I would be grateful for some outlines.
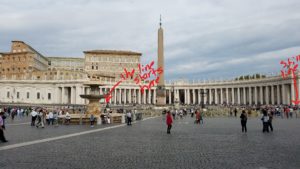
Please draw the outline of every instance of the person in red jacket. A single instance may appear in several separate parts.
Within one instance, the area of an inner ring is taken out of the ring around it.
[[[170,131],[172,127],[172,121],[173,123],[172,117],[170,111],[167,111],[166,119],[167,129],[167,134],[170,134]]]

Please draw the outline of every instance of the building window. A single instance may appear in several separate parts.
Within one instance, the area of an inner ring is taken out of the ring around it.
[[[48,93],[48,100],[51,100],[51,93]]]
[[[92,66],[92,71],[94,68],[94,66]]]
[[[10,96],[10,92],[7,92],[7,98],[11,97]]]
[[[38,91],[37,95],[37,99],[40,99],[40,93]]]
[[[20,95],[19,91],[18,93],[17,91],[17,99],[19,99]]]
[[[27,99],[31,98],[30,97],[30,95],[28,91],[27,93]]]

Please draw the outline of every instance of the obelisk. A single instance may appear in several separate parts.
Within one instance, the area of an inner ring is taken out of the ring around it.
[[[159,69],[160,67],[163,69],[163,73],[161,73],[159,77],[159,81],[157,85],[156,96],[157,100],[156,105],[160,106],[164,106],[166,103],[166,93],[165,88],[164,71],[165,73],[164,64],[164,53],[163,36],[163,32],[161,20],[161,16],[160,18],[160,22],[159,24],[160,26],[158,30],[158,60],[157,65]]]

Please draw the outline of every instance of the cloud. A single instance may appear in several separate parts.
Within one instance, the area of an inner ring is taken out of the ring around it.
[[[294,55],[299,54],[300,36],[298,29],[300,25],[300,14],[298,10],[300,6],[300,2],[296,0],[282,0],[270,1],[248,0],[243,1],[237,0],[222,1],[218,0],[168,0],[164,1],[156,0],[149,1],[143,0],[113,0],[109,1],[99,0],[62,0],[58,1],[46,0],[41,1],[35,0],[29,0],[25,2],[21,0],[2,0],[0,6],[0,20],[2,21],[0,29],[0,51],[9,51],[11,40],[23,40],[46,56],[70,56],[83,57],[82,51],[93,49],[109,49],[138,51],[143,53],[142,62],[146,63],[157,59],[157,32],[159,15],[162,14],[163,22],[165,50],[165,70],[167,79],[177,79],[183,77],[191,79],[230,77],[257,72],[277,71],[280,69],[279,60]]]

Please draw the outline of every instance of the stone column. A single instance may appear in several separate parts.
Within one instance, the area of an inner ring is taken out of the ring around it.
[[[232,88],[232,104],[235,104],[235,95],[234,88]]]
[[[276,89],[277,91],[277,104],[281,104],[280,97],[280,85],[277,85]]]
[[[184,104],[187,104],[187,89],[184,89]]]
[[[186,104],[190,104],[190,89],[186,90],[188,91],[187,94],[188,99],[187,97],[188,103]]]
[[[274,93],[274,87],[275,86],[271,85],[271,104],[274,105],[275,104]]]
[[[156,102],[156,89],[154,89],[153,92],[153,103],[155,106]]]
[[[171,104],[171,97],[172,99],[171,94],[171,90],[167,90],[169,91],[169,104]]]
[[[124,88],[124,103],[127,104],[127,88]]]
[[[207,94],[204,94],[203,100],[204,98],[203,102],[204,100],[204,104],[207,104],[207,100],[208,92],[206,90],[208,89],[204,88],[203,90],[205,91],[203,92]]]
[[[209,92],[209,104],[212,104],[212,89],[210,87]]]
[[[291,90],[291,100],[296,100],[295,95],[295,90],[293,86],[293,84],[292,82],[290,86]],[[293,105],[295,105],[294,102],[289,102]]]
[[[113,94],[114,101],[114,105],[116,105],[117,99],[116,89],[114,89]]]
[[[260,100],[261,104],[265,103],[263,101],[263,86],[260,86]]]
[[[226,103],[229,104],[229,90],[227,86],[226,89]]]
[[[54,96],[55,102],[53,103],[60,104],[59,93],[59,87],[56,87],[55,90],[55,94]],[[25,98],[27,98],[27,92],[25,92]]]
[[[193,100],[192,103],[195,104],[196,104],[195,99],[196,98],[195,95],[196,91],[195,93],[195,89],[192,89]]]
[[[66,87],[62,86],[62,96],[61,94],[62,98],[61,101],[62,99],[62,104],[66,103],[65,102],[65,88]]]
[[[257,106],[258,102],[258,99],[257,86],[255,86],[254,91],[254,95],[255,103]]]
[[[243,87],[243,104],[246,104],[246,89],[247,88]]]
[[[269,104],[269,87],[267,86],[265,87],[266,93],[265,91],[266,97],[265,95],[266,103],[267,104]]]
[[[151,104],[151,89],[149,89],[148,92],[148,104]]]
[[[123,89],[119,88],[119,104],[122,104],[122,90]]]
[[[238,104],[240,105],[241,104],[240,99],[241,98],[240,93],[240,87],[237,88]]]
[[[220,88],[220,95],[221,99],[220,100],[220,104],[223,104],[223,88]]]
[[[198,93],[198,104],[201,104],[201,99],[200,92],[201,94],[201,89],[199,87],[198,91],[197,95]]]
[[[252,105],[252,87],[250,85],[249,90],[249,105]]]
[[[146,91],[145,89],[143,96],[143,104],[146,104]]]
[[[129,91],[128,95],[129,93],[128,97],[129,103],[130,104],[134,103],[132,101],[132,89],[128,89]]]
[[[141,90],[138,89],[138,104],[141,104],[141,98],[142,100],[141,95]]]
[[[215,93],[215,104],[218,104],[218,95],[217,88],[214,89]]]

